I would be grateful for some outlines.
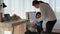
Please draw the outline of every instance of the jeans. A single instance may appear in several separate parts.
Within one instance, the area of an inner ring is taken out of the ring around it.
[[[48,21],[46,24],[46,34],[51,34],[51,32],[57,20],[53,20],[55,21]]]

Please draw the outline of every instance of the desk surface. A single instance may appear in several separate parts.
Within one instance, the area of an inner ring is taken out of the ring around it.
[[[29,20],[23,19],[19,19],[21,20],[17,20],[6,22],[0,22],[0,26],[5,26],[3,27],[8,26],[12,26],[20,24],[24,22],[24,23]]]

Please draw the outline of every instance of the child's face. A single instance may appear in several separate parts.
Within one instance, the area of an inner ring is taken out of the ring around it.
[[[37,14],[36,18],[40,18],[42,16],[39,14]]]

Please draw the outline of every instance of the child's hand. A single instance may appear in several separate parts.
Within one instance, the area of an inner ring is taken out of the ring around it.
[[[33,22],[30,24],[33,26],[35,26],[35,23]]]
[[[32,24],[31,22],[31,26],[34,28],[36,28],[36,24],[35,26],[36,23],[33,22]]]

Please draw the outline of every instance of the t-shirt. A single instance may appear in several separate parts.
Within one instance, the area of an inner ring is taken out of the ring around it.
[[[41,12],[42,19],[46,21],[47,22],[48,21],[52,21],[57,19],[55,14],[53,10],[48,3],[40,3],[40,11],[41,9],[40,13]]]
[[[42,17],[40,17],[40,18],[35,20],[30,24],[35,23],[36,24],[38,22],[42,21]],[[32,31],[37,32],[37,29],[33,27],[32,26],[31,24],[31,28],[30,26],[29,30],[34,30]]]

